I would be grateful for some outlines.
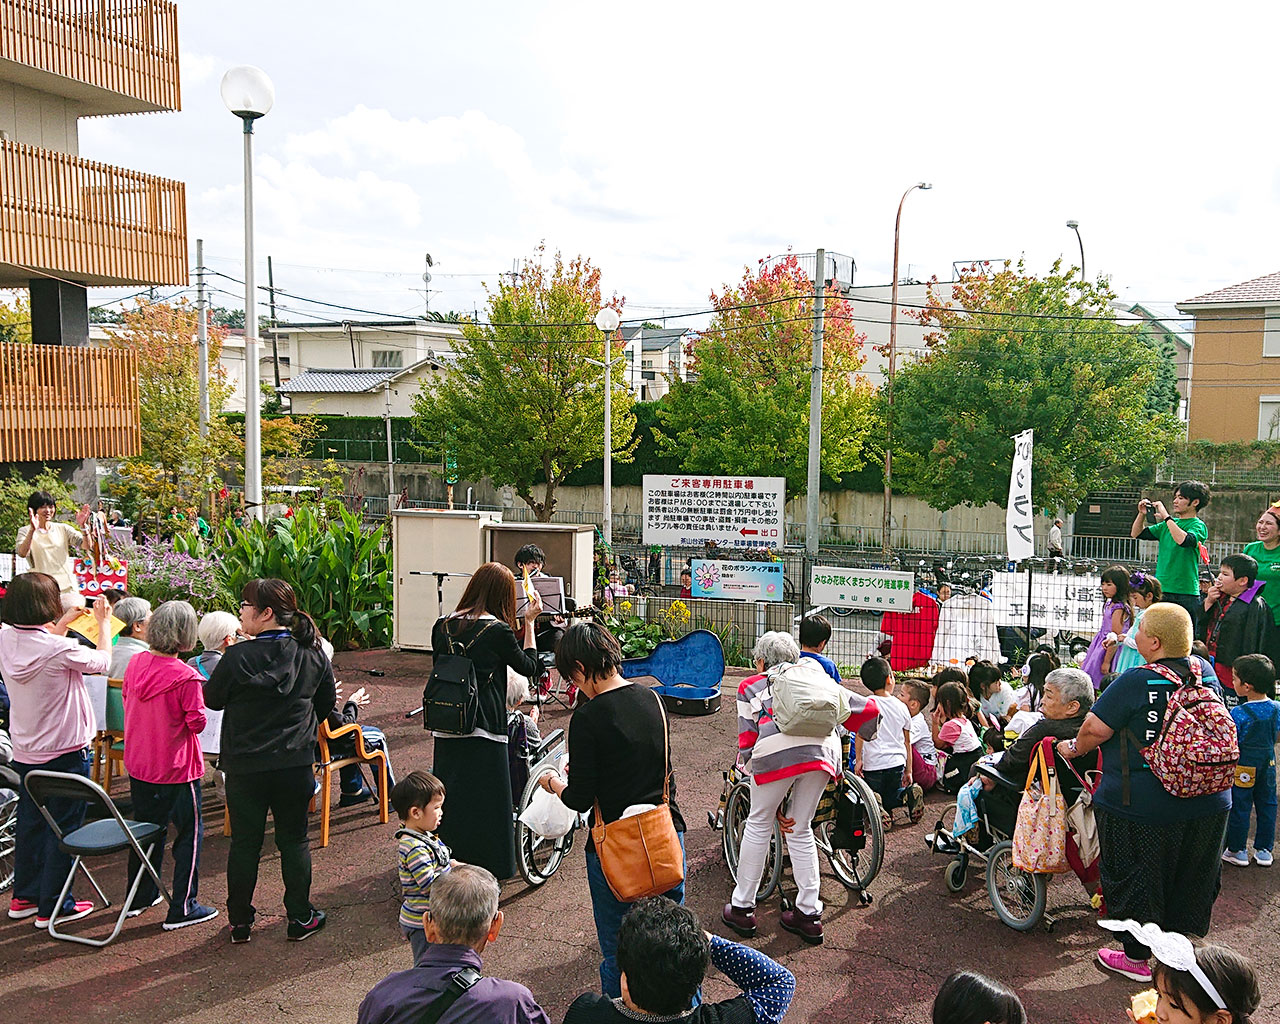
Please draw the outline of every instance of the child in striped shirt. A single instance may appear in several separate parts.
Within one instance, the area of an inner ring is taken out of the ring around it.
[[[442,782],[428,771],[415,770],[394,785],[390,793],[390,800],[403,826],[397,831],[399,872],[403,901],[399,917],[401,930],[410,944],[415,965],[425,952],[428,945],[424,930],[423,915],[430,907],[430,888],[434,880],[453,866],[449,848],[434,834],[442,819],[445,788]]]

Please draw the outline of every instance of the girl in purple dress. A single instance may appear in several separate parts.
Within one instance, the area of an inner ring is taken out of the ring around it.
[[[1119,565],[1111,565],[1101,575],[1101,590],[1105,603],[1101,625],[1089,647],[1081,667],[1092,679],[1096,687],[1100,687],[1103,679],[1110,671],[1112,661],[1118,648],[1115,642],[1109,645],[1104,642],[1109,634],[1121,637],[1133,622],[1132,598],[1128,569]]]

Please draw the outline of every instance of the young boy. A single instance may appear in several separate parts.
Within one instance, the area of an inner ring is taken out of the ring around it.
[[[913,781],[924,791],[931,789],[937,781],[937,751],[932,739],[931,728],[923,713],[930,700],[930,685],[922,680],[908,679],[903,682],[903,699],[910,713],[911,771]]]
[[[1220,569],[1205,598],[1198,636],[1205,643],[1226,696],[1229,708],[1234,704],[1232,689],[1232,665],[1241,655],[1269,653],[1272,649],[1274,621],[1270,607],[1259,592],[1262,585],[1257,583],[1258,563],[1249,555],[1233,554],[1222,559]]]
[[[892,828],[892,819],[889,813],[905,803],[911,820],[917,822],[924,812],[923,790],[913,779],[911,760],[910,710],[901,700],[893,699],[894,681],[889,662],[884,658],[872,657],[863,662],[860,672],[861,681],[875,697],[880,714],[879,728],[874,740],[864,741],[860,735],[855,737],[855,773],[863,778],[875,793],[882,808],[885,828]]]
[[[433,834],[441,822],[445,790],[443,783],[428,771],[414,770],[391,789],[390,800],[403,826],[395,833],[398,842],[399,877],[403,900],[399,921],[403,933],[410,944],[415,966],[428,948],[422,915],[430,909],[430,887],[435,879],[452,867],[449,848]]]
[[[802,657],[811,658],[819,663],[831,678],[838,682],[842,681],[836,664],[823,654],[832,633],[832,628],[829,620],[821,614],[812,614],[802,618],[799,629],[799,639]]]
[[[1271,866],[1273,859],[1277,805],[1277,787],[1275,745],[1280,734],[1280,705],[1274,700],[1276,689],[1276,671],[1270,659],[1260,654],[1247,654],[1236,659],[1233,666],[1233,684],[1241,702],[1230,711],[1237,727],[1240,752],[1224,851],[1222,858],[1225,862],[1244,867],[1249,861],[1247,846],[1251,810],[1256,809],[1257,824],[1254,840],[1254,860],[1260,866]]]
[[[680,592],[679,596],[682,598],[688,598],[692,597],[692,571],[686,567],[680,574]]]

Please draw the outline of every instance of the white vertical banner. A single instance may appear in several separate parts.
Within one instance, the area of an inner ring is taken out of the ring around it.
[[[1033,444],[1033,430],[1029,429],[1014,436],[1014,449],[1006,517],[1006,538],[1009,561],[1019,562],[1032,557],[1034,550],[1034,536],[1033,507],[1031,501],[1031,487]]]

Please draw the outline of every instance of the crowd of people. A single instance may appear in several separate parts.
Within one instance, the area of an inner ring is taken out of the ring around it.
[[[1141,507],[1134,534],[1158,541],[1161,558],[1152,577],[1114,567],[1103,574],[1104,621],[1080,668],[1060,666],[1052,649],[1032,652],[1020,677],[988,661],[899,679],[885,658],[868,657],[858,671],[865,695],[843,684],[838,666],[824,652],[832,627],[820,614],[804,618],[798,634],[765,632],[752,650],[755,671],[737,686],[737,756],[752,793],[736,875],[719,923],[743,940],[759,934],[755,897],[776,820],[780,821],[799,894],[777,923],[810,946],[824,941],[814,816],[823,792],[849,768],[871,786],[886,828],[920,820],[931,787],[956,795],[971,787],[980,758],[1018,779],[1045,738],[1080,769],[1101,757],[1102,777],[1093,799],[1099,829],[1101,893],[1122,947],[1098,950],[1104,968],[1153,988],[1156,1019],[1246,1024],[1260,1002],[1259,980],[1247,960],[1219,946],[1188,944],[1182,935],[1208,935],[1223,862],[1245,865],[1252,816],[1254,864],[1271,864],[1276,798],[1274,755],[1280,720],[1270,646],[1277,620],[1264,596],[1263,559],[1246,551],[1223,558],[1213,585],[1201,596],[1198,570],[1207,487],[1180,484],[1169,513],[1160,502]],[[238,616],[124,596],[113,608],[124,627],[113,648],[105,597],[91,605],[99,628],[93,643],[66,634],[78,610],[56,574],[34,569],[13,579],[4,601],[0,672],[8,690],[12,759],[19,777],[39,767],[87,776],[95,720],[85,676],[120,678],[128,735],[124,754],[134,818],[165,829],[146,853],[158,870],[170,829],[173,884],[163,927],[170,930],[215,920],[220,911],[199,901],[204,754],[199,738],[211,713],[223,714],[217,763],[229,815],[226,918],[231,943],[250,942],[255,923],[254,897],[269,814],[283,878],[287,939],[302,942],[326,926],[326,913],[313,903],[307,807],[315,796],[316,731],[355,722],[368,697],[359,689],[344,701],[326,643],[286,582],[260,578],[243,587]],[[566,1021],[659,1020],[774,1022],[784,1017],[795,992],[795,975],[756,948],[710,933],[685,905],[684,835],[665,708],[648,688],[623,677],[619,640],[597,621],[577,621],[550,632],[557,672],[582,695],[569,721],[567,772],[546,772],[537,783],[573,811],[588,815],[585,875],[600,957],[600,989],[572,1002]],[[520,614],[516,574],[494,561],[474,572],[455,609],[435,622],[432,650],[466,660],[476,702],[465,728],[434,731],[433,764],[388,780],[401,893],[397,920],[412,966],[374,985],[358,1011],[366,1024],[405,1024],[447,1004],[450,1021],[546,1021],[547,1016],[525,985],[481,975],[483,952],[502,932],[499,883],[517,873],[509,744],[513,709],[539,674],[539,591],[528,587]],[[1170,792],[1151,764],[1167,713],[1187,687],[1229,694],[1239,757],[1227,786],[1190,795]],[[19,792],[16,872],[8,916],[47,928],[71,864],[26,788]],[[670,882],[639,894],[626,889],[607,835],[656,810],[676,854]],[[1026,1021],[1017,993],[983,975],[959,971],[944,982],[932,1007],[936,1024]],[[839,698],[824,730],[790,728],[781,693],[818,676]],[[26,550],[58,558],[44,505],[34,497]],[[1267,575],[1280,566],[1280,518],[1274,506],[1258,522]],[[739,989],[728,1001],[703,1002],[702,983],[712,964]],[[46,808],[65,832],[82,823],[84,804],[56,799]],[[135,917],[166,901],[145,873],[128,910]],[[353,803],[371,796],[358,769],[342,778],[341,800]],[[84,917],[95,908],[68,891],[57,919]],[[386,749],[386,737],[366,726],[366,744]],[[524,736],[537,722],[520,715]]]

